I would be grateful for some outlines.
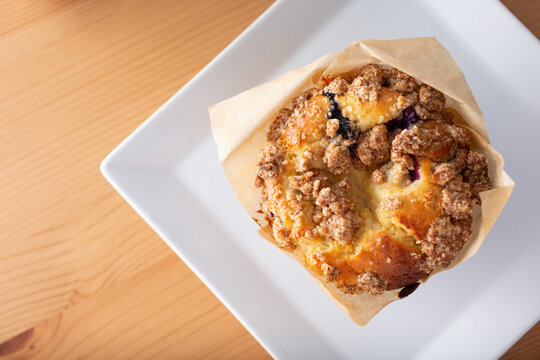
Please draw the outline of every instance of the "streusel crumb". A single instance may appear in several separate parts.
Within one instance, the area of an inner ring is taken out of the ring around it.
[[[384,77],[383,72],[378,66],[373,64],[370,64],[363,67],[360,71],[360,75],[355,78],[350,86],[350,88],[355,95],[363,101],[373,101],[377,100],[379,93],[384,82]]]
[[[281,170],[281,165],[283,158],[283,153],[279,147],[272,143],[268,143],[261,151],[260,157],[260,161],[257,167],[257,174],[261,179],[275,178]]]
[[[345,145],[341,145],[335,142],[333,142],[326,148],[323,159],[324,162],[332,173],[338,175],[347,173],[350,168],[352,164],[351,155],[349,148]]]
[[[379,169],[377,169],[373,171],[371,178],[374,183],[378,184],[382,184],[385,180],[385,175],[383,171]]]
[[[419,101],[421,105],[425,107],[428,111],[435,112],[441,112],[444,108],[446,103],[444,95],[439,91],[426,84],[421,84],[419,91]]]
[[[340,95],[344,93],[348,90],[348,85],[347,81],[340,77],[338,77],[332,81],[324,88],[324,92],[328,93],[332,93],[338,95]]]
[[[370,272],[364,272],[366,273],[359,274],[357,278],[357,283],[361,290],[365,291],[373,295],[379,295],[383,293],[386,288],[387,282],[379,277],[377,274]]]
[[[289,108],[282,108],[279,112],[277,116],[271,124],[269,130],[267,134],[267,141],[274,142],[279,139],[283,130],[284,129],[289,118],[292,112]]]
[[[358,144],[356,148],[356,154],[361,161],[368,167],[375,167],[388,161],[390,157],[390,151],[391,147],[388,130],[385,125],[381,124],[374,127],[366,133],[362,134],[358,140]]]

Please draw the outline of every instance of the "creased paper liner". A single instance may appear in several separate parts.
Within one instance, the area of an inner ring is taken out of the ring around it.
[[[302,90],[319,85],[323,76],[330,78],[370,63],[384,64],[394,67],[439,90],[447,96],[447,105],[460,113],[469,129],[472,133],[473,143],[471,147],[485,154],[489,163],[489,174],[493,182],[493,189],[480,194],[482,201],[482,207],[475,210],[472,227],[473,234],[451,267],[458,265],[477,252],[492,225],[502,210],[515,184],[503,169],[504,160],[498,152],[490,146],[485,121],[461,70],[443,46],[434,37],[390,40],[365,40],[353,43],[341,52],[326,55],[306,66],[289,72],[276,79],[241,93],[209,108],[212,132],[216,143],[219,157],[228,178],[240,202],[252,218],[261,220],[260,209],[260,192],[254,185],[259,152],[266,141],[266,135],[269,125],[281,108],[290,105],[291,99]],[[378,311],[391,302],[398,299],[398,290],[387,291],[382,295],[376,296],[365,293],[358,295],[346,295],[303,264],[303,259],[294,253],[289,255],[296,259],[311,275],[331,298],[359,325],[365,325]],[[262,237],[275,244],[270,227],[258,231]]]

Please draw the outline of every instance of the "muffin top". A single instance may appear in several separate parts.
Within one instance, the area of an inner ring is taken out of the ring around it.
[[[295,253],[309,268],[346,293],[353,294],[364,292],[376,294],[406,286],[424,278],[432,271],[449,266],[471,235],[473,207],[481,202],[478,193],[491,189],[486,156],[470,150],[471,140],[467,129],[453,124],[459,114],[447,107],[444,94],[396,69],[369,64],[356,71],[331,79],[325,79],[321,88],[312,88],[298,95],[292,102],[292,108],[282,108],[270,126],[265,146],[261,150],[255,183],[262,191],[261,209],[270,221],[276,242],[284,250]]]

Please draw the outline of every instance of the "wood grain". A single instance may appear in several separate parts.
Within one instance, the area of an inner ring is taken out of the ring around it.
[[[72,0],[68,1],[8,0],[0,3],[0,197],[0,353],[8,359],[131,358],[177,359],[182,358],[268,358],[267,354],[228,311],[115,192],[99,173],[99,162],[122,140],[205,65],[270,5],[271,0],[189,1],[163,0]],[[540,352],[540,331],[534,330],[506,354],[504,358],[529,358]],[[540,20],[527,11],[527,4],[519,0],[505,0],[507,7],[515,3],[536,31],[540,31]]]
[[[40,323],[34,328],[32,335],[21,348],[8,357],[12,359],[40,358],[45,359],[68,359],[73,358],[96,359],[178,359],[217,358],[246,359],[265,357],[264,352],[227,310],[208,291],[172,253],[166,260],[152,266],[120,284],[101,291],[99,296],[91,296],[81,300],[77,305]]]
[[[0,244],[0,343],[34,326],[34,330],[29,341],[15,341],[1,350],[18,358],[66,358],[88,353],[88,357],[102,358],[106,354],[133,354],[181,354],[189,358],[210,353],[233,356],[266,357],[264,350],[115,192],[99,173],[99,163],[115,146],[218,53],[270,5],[268,1],[70,1],[37,1],[1,1],[0,58],[1,137],[0,148],[0,199],[0,226],[2,237]],[[94,334],[101,321],[108,322],[114,312],[120,313],[118,319]],[[89,339],[71,349],[81,336]]]

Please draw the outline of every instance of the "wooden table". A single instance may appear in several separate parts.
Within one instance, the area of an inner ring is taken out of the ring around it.
[[[74,0],[68,1],[8,0],[0,2],[0,200],[0,356],[16,359],[55,359],[88,358],[96,359],[265,358],[270,357],[230,313],[106,182],[99,172],[99,163],[113,148],[216,55],[271,4],[270,0],[201,1],[153,0]],[[540,7],[538,1],[506,0],[508,5],[536,35],[540,35]],[[540,352],[540,329],[538,325],[509,351],[505,358],[529,358]]]

